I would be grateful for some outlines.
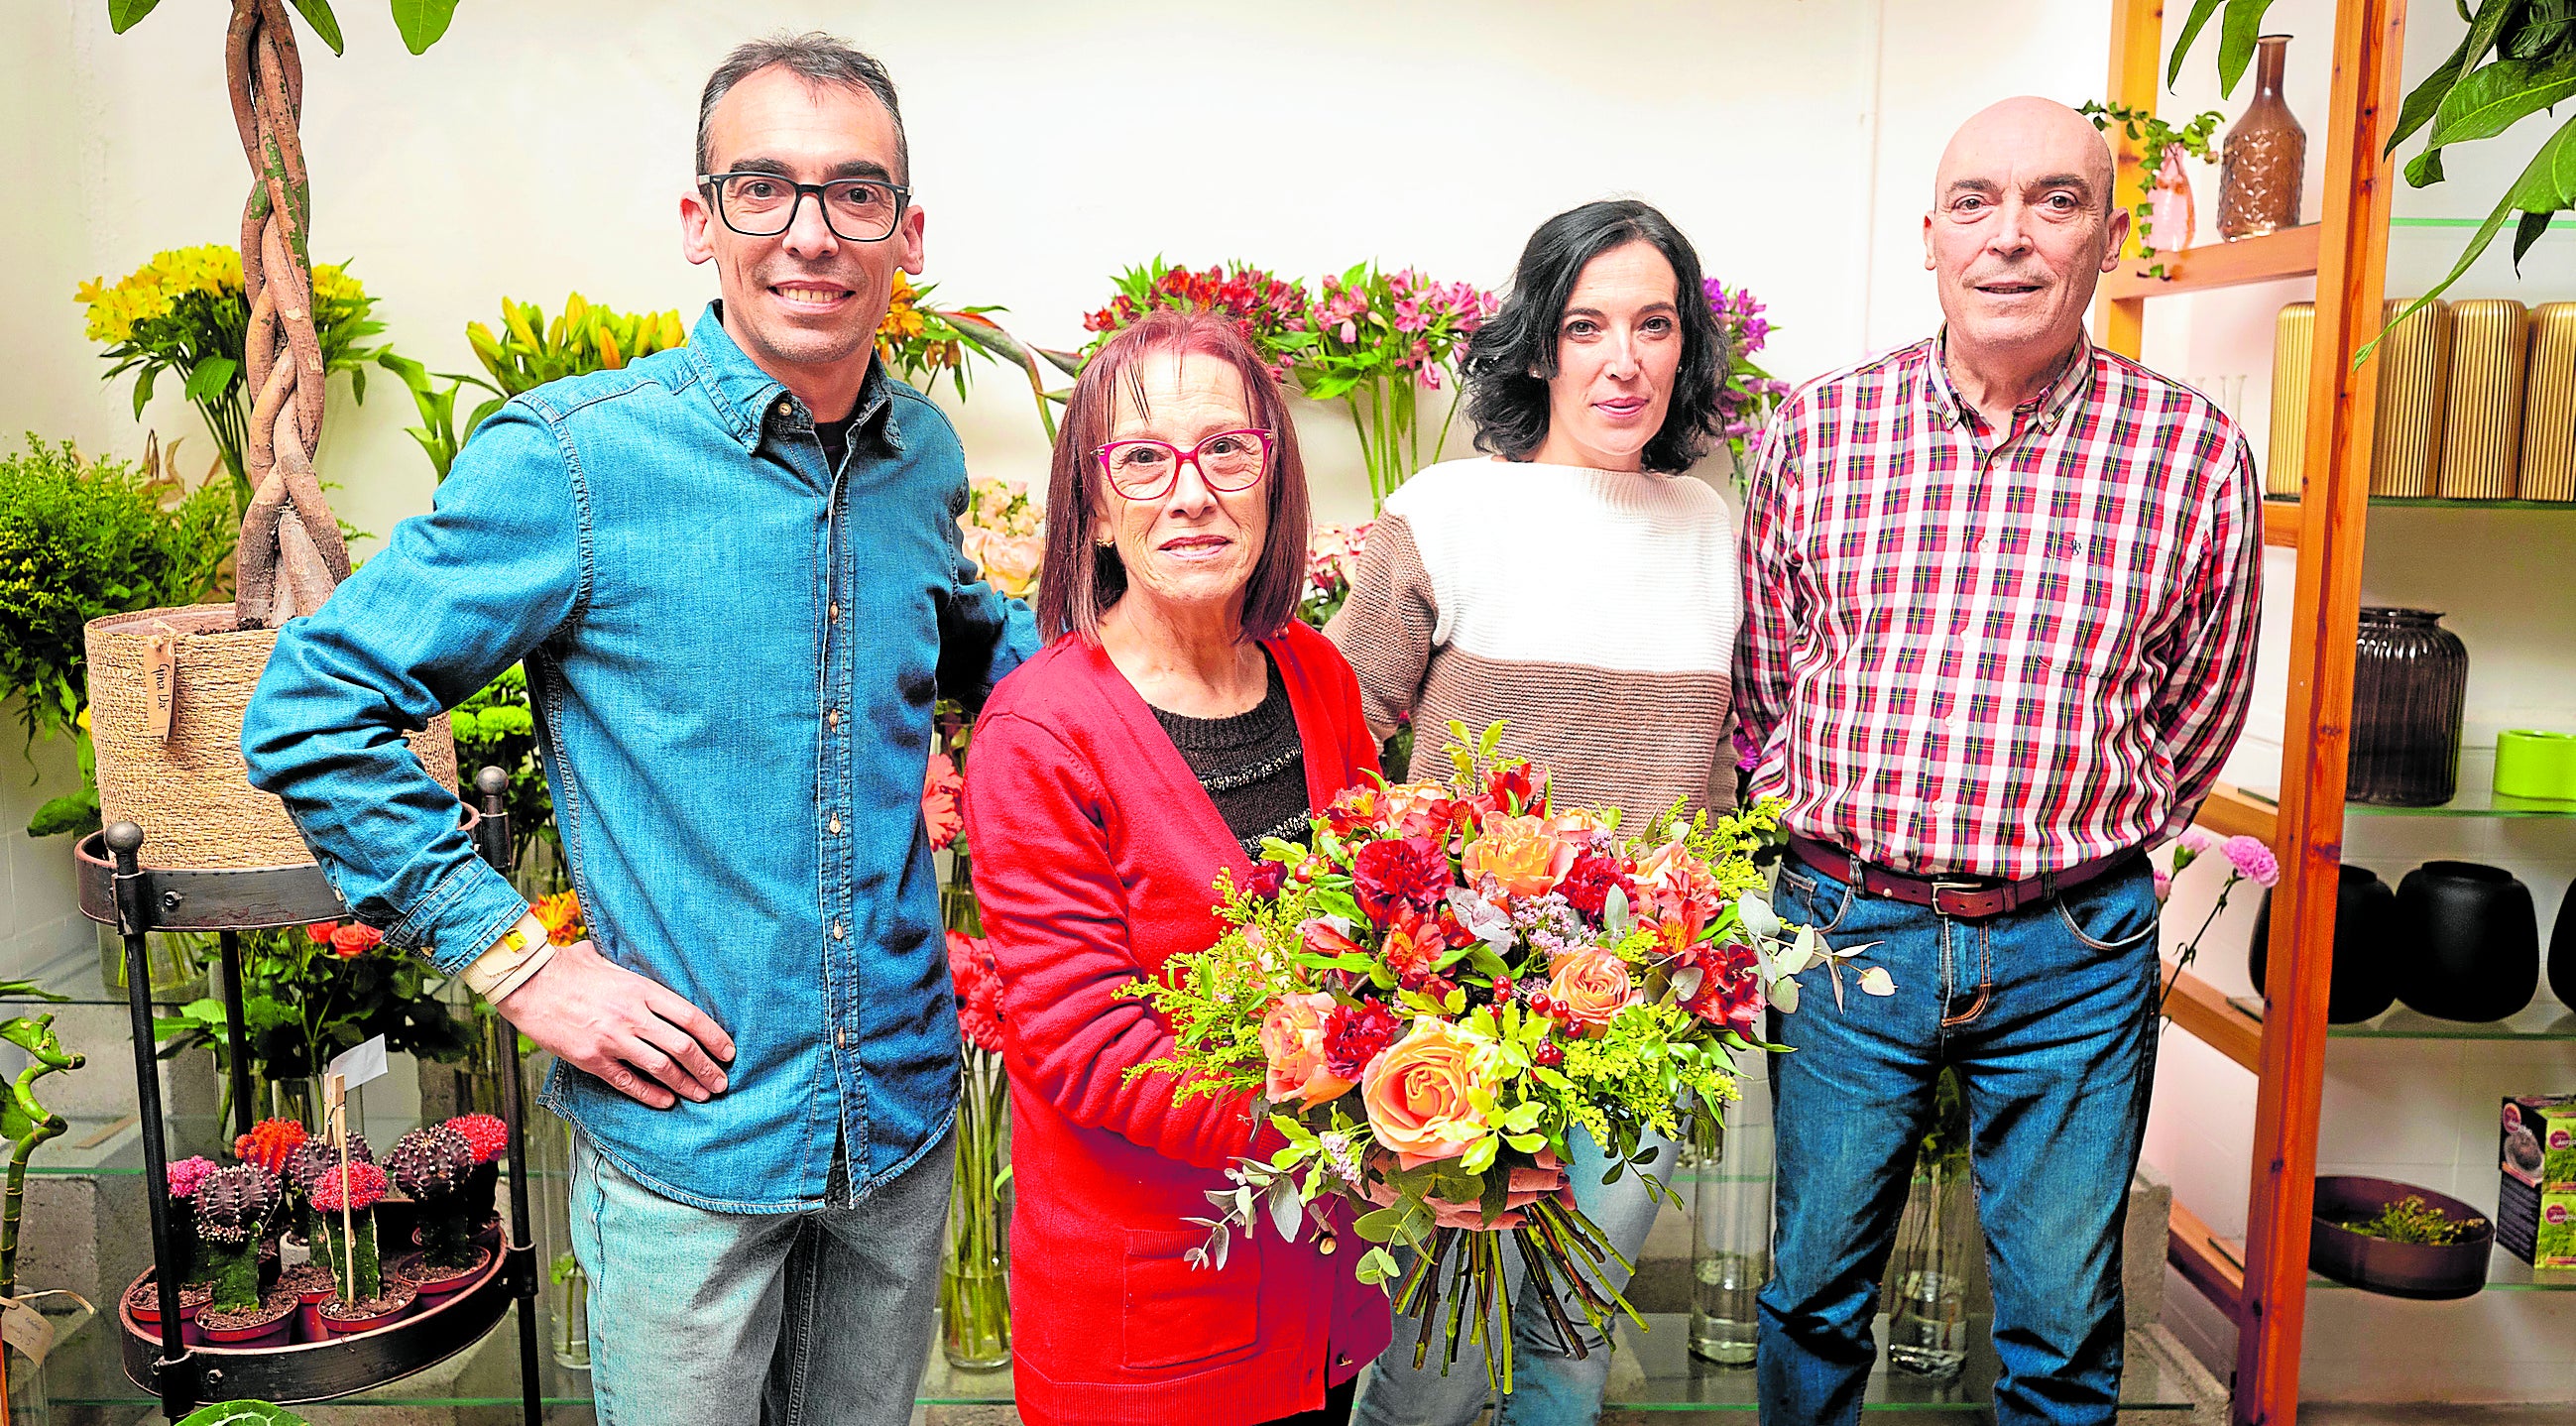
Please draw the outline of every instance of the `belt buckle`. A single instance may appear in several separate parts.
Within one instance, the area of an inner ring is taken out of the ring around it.
[[[1945,892],[1954,892],[1991,897],[1999,896],[2003,888],[1986,886],[1975,882],[1936,879],[1930,881],[1932,891],[1931,908],[1938,914],[1964,920],[1984,920],[2002,913],[2005,908],[2000,905],[1991,905],[1986,909],[1975,911],[1953,910],[1945,908],[1942,897]]]

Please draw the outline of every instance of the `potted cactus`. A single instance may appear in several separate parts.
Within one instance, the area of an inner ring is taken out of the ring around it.
[[[320,1341],[327,1335],[318,1308],[337,1297],[338,1291],[329,1258],[329,1245],[311,1205],[310,1186],[316,1176],[336,1167],[340,1158],[328,1141],[307,1136],[287,1152],[281,1175],[291,1223],[290,1236],[301,1250],[305,1261],[288,1264],[280,1283],[297,1291],[303,1341]],[[347,1143],[351,1159],[357,1162],[372,1162],[374,1153],[362,1134],[351,1134]],[[299,1120],[269,1121],[304,1129]]]
[[[298,1299],[292,1289],[263,1290],[261,1263],[269,1226],[282,1201],[278,1176],[257,1164],[242,1164],[210,1172],[196,1190],[194,1208],[201,1260],[212,1279],[210,1300],[198,1313],[198,1327],[210,1345],[245,1347],[281,1345],[289,1338]]]
[[[203,1343],[196,1319],[213,1294],[212,1279],[198,1235],[195,1213],[195,1194],[219,1166],[200,1155],[167,1164],[166,1175],[171,1232],[176,1259],[183,1265],[180,1304],[183,1342],[193,1346]],[[157,1334],[160,1322],[160,1301],[155,1277],[147,1275],[128,1292],[127,1303],[137,1324]]]
[[[497,1210],[497,1190],[500,1161],[508,1146],[508,1129],[503,1119],[487,1113],[469,1113],[446,1120],[445,1126],[462,1134],[471,1151],[474,1165],[464,1193],[470,1206],[468,1220],[477,1239],[489,1246],[497,1246],[499,1239],[499,1218]]]
[[[366,1331],[389,1323],[411,1307],[418,1294],[411,1285],[383,1274],[375,1209],[390,1187],[387,1173],[377,1164],[356,1161],[334,1164],[309,1180],[305,1190],[322,1232],[337,1293],[333,1300],[319,1304],[318,1313],[325,1331],[345,1335]]]
[[[474,1241],[478,1225],[469,1189],[475,1165],[473,1151],[465,1136],[453,1127],[444,1125],[407,1132],[387,1157],[387,1167],[395,1185],[418,1205],[417,1252],[404,1255],[394,1270],[425,1296],[442,1296],[467,1285],[491,1261],[492,1250]]]

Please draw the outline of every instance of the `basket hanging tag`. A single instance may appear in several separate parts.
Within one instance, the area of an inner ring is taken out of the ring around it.
[[[144,664],[147,697],[146,732],[152,739],[166,739],[169,735],[175,691],[175,664],[173,639],[170,632],[154,632],[146,638]]]

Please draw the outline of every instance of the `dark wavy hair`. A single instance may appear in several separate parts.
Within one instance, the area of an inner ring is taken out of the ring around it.
[[[1584,205],[1549,218],[1534,231],[1517,262],[1509,293],[1497,314],[1472,335],[1464,368],[1466,409],[1478,449],[1514,460],[1525,460],[1545,442],[1550,420],[1548,380],[1557,373],[1557,329],[1582,271],[1596,257],[1632,242],[1649,242],[1665,256],[1676,276],[1682,351],[1664,424],[1640,454],[1645,470],[1661,473],[1683,472],[1713,448],[1726,425],[1718,400],[1729,358],[1723,334],[1703,296],[1701,267],[1693,245],[1661,211],[1639,200],[1607,200]]]
[[[1140,411],[1146,406],[1137,362],[1159,351],[1203,355],[1233,367],[1240,379],[1253,425],[1274,432],[1270,469],[1264,478],[1269,517],[1265,546],[1247,582],[1240,614],[1245,641],[1276,636],[1290,619],[1303,587],[1310,534],[1310,505],[1305,471],[1287,398],[1237,321],[1216,313],[1162,309],[1147,313],[1108,341],[1085,363],[1067,402],[1050,467],[1045,545],[1035,611],[1041,635],[1050,642],[1070,632],[1096,645],[1101,616],[1125,594],[1129,579],[1120,550],[1096,543],[1105,477],[1096,453],[1112,435],[1121,385]]]

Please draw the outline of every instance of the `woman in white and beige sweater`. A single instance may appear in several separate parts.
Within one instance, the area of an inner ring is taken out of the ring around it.
[[[1347,602],[1325,630],[1358,673],[1366,717],[1381,736],[1409,713],[1417,729],[1412,776],[1444,778],[1450,721],[1476,732],[1507,719],[1500,746],[1553,772],[1552,801],[1564,807],[1617,806],[1631,829],[1680,800],[1689,809],[1733,806],[1728,667],[1740,617],[1735,531],[1718,492],[1683,472],[1711,448],[1723,428],[1717,398],[1727,359],[1691,244],[1658,210],[1638,201],[1594,202],[1544,222],[1524,249],[1503,309],[1471,339],[1464,400],[1482,456],[1428,467],[1390,496],[1366,543]],[[1534,1298],[1515,1311],[1516,1385],[1495,1426],[1588,1422],[1598,1417],[1609,1354],[1567,1355]],[[1374,1365],[1354,1420],[1371,1425],[1465,1426],[1485,1403],[1482,1373],[1412,1368],[1409,1355],[1391,1354]],[[1580,1205],[1632,1263],[1655,1216],[1654,1202],[1633,1172],[1604,1187],[1605,1161],[1581,1136],[1568,1172]],[[1638,1168],[1667,1178],[1672,1144]]]

